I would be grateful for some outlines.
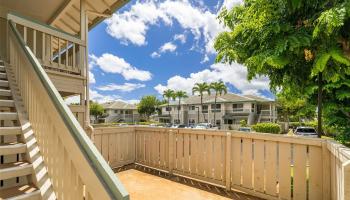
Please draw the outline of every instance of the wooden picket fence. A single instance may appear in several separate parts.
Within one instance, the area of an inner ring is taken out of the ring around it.
[[[280,135],[253,133],[244,133],[236,131],[225,131],[139,127],[96,128],[94,134],[94,143],[113,168],[134,163],[192,179],[223,187],[229,190],[234,189],[239,190],[255,196],[267,199],[307,199],[312,200],[327,199],[349,199],[350,191],[349,175],[350,157],[349,149],[335,142],[319,139],[293,137]]]

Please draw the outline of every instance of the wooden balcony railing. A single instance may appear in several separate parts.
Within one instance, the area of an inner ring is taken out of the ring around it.
[[[94,143],[112,168],[134,163],[167,172],[171,174],[201,181],[218,186],[224,187],[229,190],[237,189],[258,197],[269,199],[290,199],[299,200],[303,199],[318,200],[322,199],[327,200],[331,199],[340,200],[350,199],[350,150],[335,142],[321,139],[304,138],[270,134],[246,133],[231,131],[227,132],[223,131],[183,129],[174,129],[143,127],[130,127],[116,128],[96,128],[94,134]]]
[[[128,194],[106,162],[86,134],[67,106],[37,59],[31,50],[26,44],[12,20],[9,20],[9,56],[10,64],[7,65],[8,75],[17,87],[16,93],[20,95],[30,123],[37,141],[51,180],[53,184],[54,191],[58,199],[130,199]]]
[[[10,13],[8,15],[8,19],[14,22],[24,41],[46,70],[74,75],[84,76],[86,65],[86,46],[85,42],[74,36],[52,27],[16,14]]]

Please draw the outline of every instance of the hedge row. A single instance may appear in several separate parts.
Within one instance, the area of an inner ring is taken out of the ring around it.
[[[317,121],[313,121],[309,122],[289,122],[289,127],[294,129],[299,126],[303,126],[312,127],[316,129],[317,127]]]
[[[275,123],[258,123],[252,126],[253,130],[257,132],[268,133],[279,134],[281,131],[280,125],[279,125]]]

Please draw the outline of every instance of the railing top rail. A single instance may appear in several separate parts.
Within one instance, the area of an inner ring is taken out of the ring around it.
[[[7,14],[7,20],[11,20],[17,24],[18,24],[43,32],[59,38],[64,39],[68,41],[73,42],[80,45],[85,46],[85,42],[80,39],[76,36],[72,35],[61,30],[48,25],[33,19],[29,19],[28,17],[22,16],[20,14],[11,12]]]
[[[341,144],[338,143],[338,142],[330,140],[328,140],[327,143],[327,147],[330,152],[336,157],[340,159],[341,162],[346,163],[344,162],[350,163],[350,149]]]
[[[79,123],[75,118],[51,81],[38,60],[28,46],[26,45],[17,29],[16,29],[13,21],[9,19],[9,23],[10,29],[14,34],[21,47],[27,58],[32,65],[34,71],[43,85],[57,111],[61,117],[64,123],[82,152],[85,157],[101,182],[112,199],[129,199],[129,195],[128,193],[109,166],[82,128]]]
[[[127,128],[135,128],[136,131],[142,131],[146,132],[153,131],[163,132],[172,131],[178,132],[184,134],[196,134],[200,135],[221,136],[226,136],[229,131],[231,133],[231,137],[236,138],[245,138],[257,140],[273,141],[278,142],[306,145],[317,146],[321,146],[327,140],[316,138],[310,138],[294,136],[283,135],[279,134],[259,133],[251,132],[252,133],[243,132],[232,130],[217,130],[199,129],[177,128],[152,127],[142,126],[133,126],[131,125],[127,127],[107,127],[95,128],[96,130],[101,129],[118,129],[118,128],[122,129],[127,130]]]

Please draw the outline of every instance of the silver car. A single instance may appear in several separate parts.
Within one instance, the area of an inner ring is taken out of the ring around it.
[[[294,132],[295,135],[299,136],[303,136],[317,138],[318,136],[317,132],[316,131],[313,127],[297,127],[295,131]]]

